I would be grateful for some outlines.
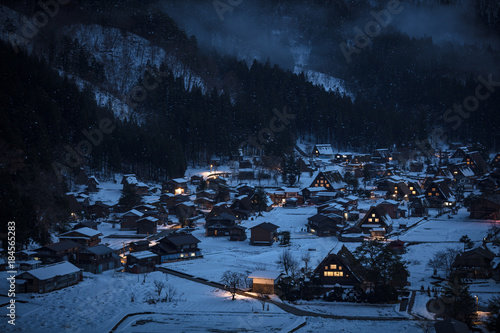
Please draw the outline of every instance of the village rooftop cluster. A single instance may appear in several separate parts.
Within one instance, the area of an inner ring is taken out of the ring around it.
[[[234,285],[219,271],[219,276],[206,276],[229,292],[279,296],[285,301],[321,299],[330,301],[384,303],[400,303],[400,310],[410,314],[415,302],[416,290],[430,289],[414,283],[412,265],[402,264],[399,272],[386,278],[388,287],[398,292],[393,298],[366,298],[378,284],[369,278],[371,268],[359,260],[359,248],[368,243],[388,251],[397,258],[403,258],[408,248],[419,243],[404,236],[424,223],[439,223],[439,219],[463,219],[483,226],[486,222],[496,234],[483,232],[481,241],[464,241],[463,251],[455,253],[448,271],[441,275],[437,266],[432,276],[442,283],[450,276],[493,283],[500,283],[500,257],[497,245],[500,215],[500,153],[485,158],[471,147],[458,145],[439,152],[430,158],[401,162],[401,152],[383,148],[367,154],[334,151],[329,144],[298,144],[293,158],[301,175],[294,184],[282,183],[279,176],[283,169],[265,167],[260,156],[241,156],[235,161],[211,160],[209,167],[188,169],[186,177],[167,180],[162,184],[148,183],[131,174],[125,174],[115,181],[101,181],[82,170],[72,179],[74,191],[68,193],[72,220],[65,224],[67,230],[54,234],[54,242],[19,251],[15,254],[19,272],[16,277],[16,293],[47,293],[77,284],[91,274],[100,274],[107,271],[119,271],[146,276],[150,272],[159,271],[204,277],[203,269],[191,272],[189,262],[215,260],[216,256],[204,257],[204,245],[247,249],[254,246],[261,253],[278,246],[280,256],[262,265],[248,265],[246,271]],[[286,256],[291,256],[290,248],[300,243],[303,238],[312,244],[322,238],[323,252],[310,247],[302,252],[303,266],[297,264],[298,258],[289,258],[293,267],[286,267]],[[290,226],[287,219],[294,214],[303,216],[303,224]],[[310,256],[311,252],[318,257],[315,263]],[[447,318],[438,312],[434,318]],[[426,264],[430,258],[420,258]]]

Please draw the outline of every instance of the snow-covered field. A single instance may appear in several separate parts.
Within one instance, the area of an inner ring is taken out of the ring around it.
[[[47,294],[17,294],[16,326],[7,325],[6,320],[0,324],[0,330],[32,332],[108,332],[119,323],[116,332],[250,332],[289,331],[305,323],[297,332],[335,331],[340,332],[417,332],[421,331],[408,313],[398,311],[397,305],[377,306],[362,304],[330,303],[319,301],[306,302],[302,300],[293,306],[300,309],[322,314],[352,317],[361,316],[395,320],[391,321],[367,320],[345,320],[297,316],[286,312],[271,304],[263,310],[260,301],[239,295],[234,302],[228,293],[219,289],[176,277],[157,272],[148,275],[143,285],[141,276],[125,273],[106,272],[101,275],[85,274],[84,280],[77,285]],[[469,220],[465,209],[460,209],[458,214],[425,220],[419,218],[399,219],[412,227],[393,237],[410,243],[404,256],[410,271],[410,290],[420,290],[421,286],[432,288],[436,280],[431,278],[432,270],[427,263],[436,252],[450,247],[463,250],[463,244],[459,242],[461,236],[468,235],[478,246],[493,222]],[[248,239],[242,242],[231,242],[225,237],[204,237],[203,220],[198,220],[197,228],[192,234],[200,240],[203,258],[164,264],[162,266],[220,283],[223,272],[229,270],[247,274],[257,269],[278,270],[277,259],[285,248],[276,243],[271,246],[250,246]],[[334,237],[320,238],[307,233],[306,228],[307,218],[317,213],[314,206],[294,208],[276,208],[260,217],[254,217],[242,222],[243,226],[250,228],[262,222],[270,222],[291,233],[291,244],[287,249],[304,265],[300,258],[305,253],[310,253],[309,269],[314,269],[329,252],[337,252],[343,244]],[[117,203],[121,193],[120,175],[117,183],[100,181],[100,192],[90,195],[90,202],[100,200],[109,204]],[[154,294],[154,280],[163,281],[175,287],[178,293],[173,302],[152,304],[144,302]],[[491,280],[482,280],[473,282],[470,288],[472,294],[478,295],[480,306],[484,306],[489,298],[500,291],[500,285]],[[432,315],[424,307],[429,299],[427,295],[417,292],[413,313],[431,319]],[[117,249],[132,239],[103,237],[102,243]],[[112,234],[131,234],[112,227],[110,223],[102,222],[98,229],[105,236]],[[7,290],[7,274],[0,271],[0,290]],[[374,200],[360,201],[359,208],[366,209],[375,204]],[[5,304],[9,301],[4,292],[0,292],[0,304]],[[314,176],[303,174],[301,182],[309,183]],[[206,173],[200,169],[190,169],[188,175]],[[145,201],[150,202],[158,199],[157,195],[145,196]],[[352,252],[360,243],[345,243]],[[124,316],[133,314],[121,322]]]

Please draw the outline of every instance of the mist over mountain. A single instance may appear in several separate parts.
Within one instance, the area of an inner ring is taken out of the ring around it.
[[[161,1],[161,8],[171,16],[188,35],[195,35],[202,48],[236,56],[250,64],[253,59],[264,61],[268,59],[286,69],[292,69],[296,66],[312,69],[340,77],[345,63],[339,48],[340,43],[352,41],[355,36],[355,27],[364,30],[366,24],[374,20],[373,13],[386,12],[392,1],[360,1],[352,2],[343,0],[333,1],[236,1],[232,4],[221,1],[222,7],[215,6],[215,2],[193,0],[186,1]],[[438,46],[463,46],[474,47],[480,50],[488,48],[499,49],[498,23],[500,8],[494,1],[418,1],[397,1],[400,12],[389,17],[387,26],[381,26],[380,35],[398,31],[412,38],[432,38],[433,43]],[[474,57],[465,61],[466,71],[480,71],[484,69],[484,59]],[[493,59],[485,62],[493,67]],[[338,63],[337,67],[331,63]]]

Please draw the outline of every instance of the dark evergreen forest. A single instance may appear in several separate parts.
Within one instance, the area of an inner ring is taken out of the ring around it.
[[[154,76],[163,73],[160,82],[134,110],[134,116],[127,119],[116,117],[109,107],[98,107],[92,90],[104,87],[107,79],[102,64],[75,40],[58,35],[56,22],[37,38],[34,56],[15,52],[10,44],[0,43],[0,134],[1,160],[0,181],[1,221],[15,220],[18,224],[18,240],[23,246],[31,239],[42,243],[48,241],[48,232],[67,218],[68,211],[64,196],[68,184],[80,166],[98,175],[109,176],[116,172],[135,173],[142,179],[163,181],[169,178],[183,176],[188,164],[206,164],[214,156],[228,159],[237,156],[239,147],[250,137],[256,137],[277,114],[272,111],[285,109],[296,117],[291,122],[279,120],[274,124],[285,129],[273,134],[273,140],[264,145],[264,155],[280,158],[291,152],[298,137],[331,144],[340,148],[370,152],[376,148],[395,146],[405,149],[415,147],[436,128],[442,128],[448,141],[479,142],[491,149],[498,147],[500,91],[493,91],[469,117],[462,116],[459,127],[446,111],[476,92],[478,74],[500,82],[499,70],[462,72],[455,70],[471,56],[498,59],[498,52],[454,45],[436,46],[429,38],[415,39],[390,29],[376,39],[339,72],[353,94],[353,99],[308,83],[303,75],[296,75],[268,62],[255,62],[250,66],[235,58],[200,49],[195,38],[187,36],[167,14],[149,10],[143,1],[126,1],[120,10],[111,10],[98,0],[79,4],[76,0],[57,24],[72,22],[78,18],[83,23],[98,23],[138,34],[170,51],[203,79],[209,88],[205,94],[200,88],[186,89],[182,80],[169,72],[165,64],[147,74]],[[98,129],[102,119],[111,119],[114,128],[77,161],[66,156],[86,138],[83,132]],[[93,83],[82,90],[69,78],[60,76],[54,67]],[[342,9],[347,17],[353,13],[352,7]],[[76,14],[83,8],[87,15]],[[499,83],[493,89],[500,90]]]

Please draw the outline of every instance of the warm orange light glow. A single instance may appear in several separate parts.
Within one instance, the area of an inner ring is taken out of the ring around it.
[[[183,194],[184,193],[184,189],[182,188],[178,188],[176,189],[175,190],[175,195]]]

